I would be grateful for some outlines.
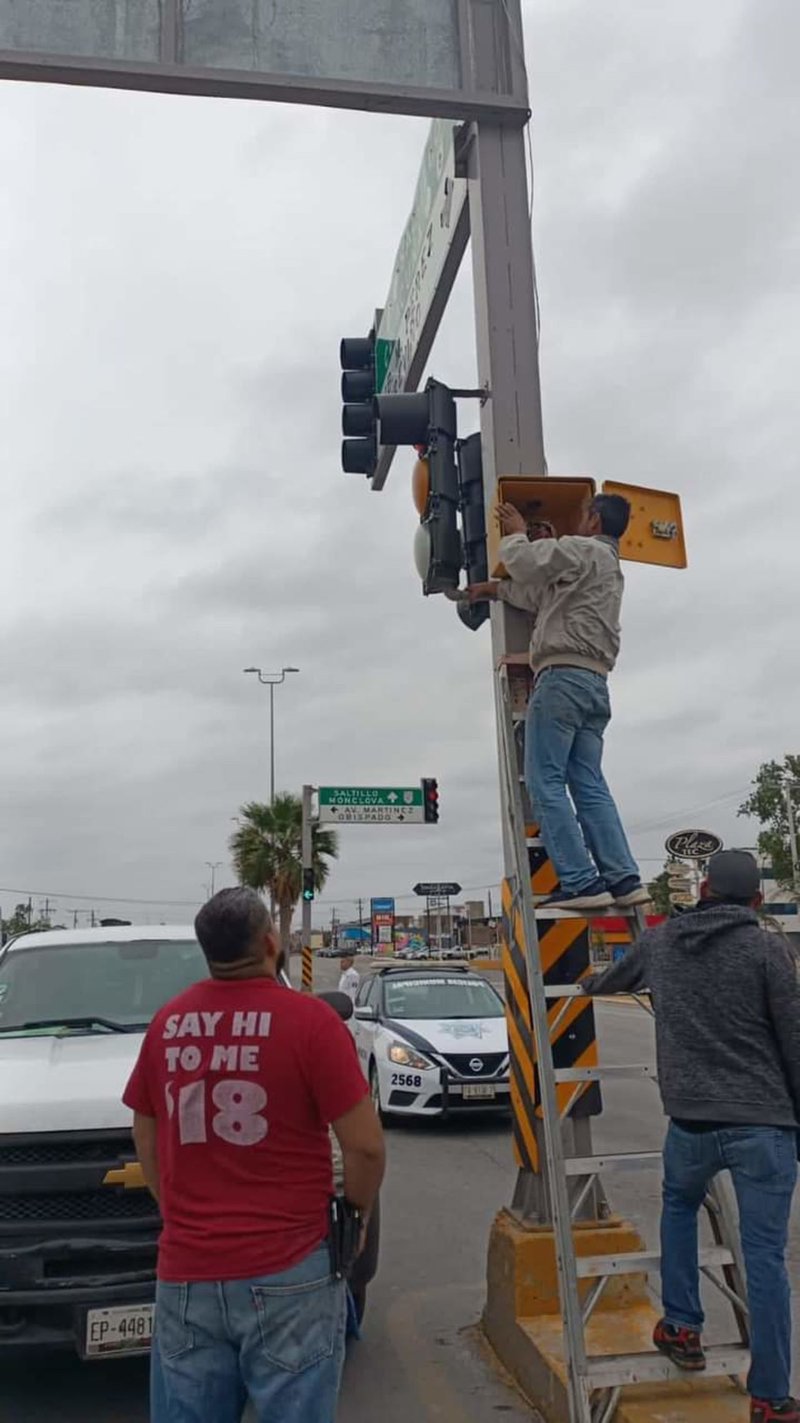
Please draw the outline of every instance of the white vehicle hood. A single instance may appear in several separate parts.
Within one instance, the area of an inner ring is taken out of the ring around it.
[[[46,1132],[124,1128],[130,1125],[133,1114],[122,1104],[121,1096],[136,1060],[143,1038],[139,1033],[61,1036],[0,1037],[0,1133]]]
[[[436,1052],[444,1055],[474,1053],[477,1057],[482,1053],[506,1053],[508,1049],[506,1021],[504,1017],[467,1019],[423,1019],[415,1020],[393,1019],[384,1025],[387,1032],[391,1033],[395,1025],[399,1038],[408,1033],[410,1042],[423,1038]]]

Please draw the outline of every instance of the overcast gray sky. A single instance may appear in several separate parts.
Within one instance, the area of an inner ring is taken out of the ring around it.
[[[28,890],[61,894],[59,906],[185,919],[202,896],[206,860],[223,860],[238,805],[268,792],[267,696],[241,668],[302,668],[276,695],[278,783],[411,783],[426,773],[440,777],[440,827],[344,832],[341,859],[317,910],[348,916],[358,895],[406,895],[417,878],[455,879],[478,894],[501,876],[488,631],[470,635],[443,599],[422,599],[410,552],[415,525],[407,457],[399,457],[383,495],[339,471],[338,338],[364,331],[385,294],[428,123],[264,105],[4,84],[0,89],[0,338],[3,594],[0,615],[0,904],[5,912]],[[800,198],[795,177],[800,118],[796,69],[800,29],[797,0],[649,0],[526,0],[536,179],[535,241],[541,297],[544,400],[549,469],[677,489],[682,494],[691,566],[686,574],[630,567],[607,766],[646,874],[659,869],[665,832],[695,822],[743,844],[755,833],[733,815],[760,761],[798,748],[797,552],[800,505],[796,384],[800,353]],[[433,356],[434,373],[458,385],[475,378],[469,267],[464,269]]]

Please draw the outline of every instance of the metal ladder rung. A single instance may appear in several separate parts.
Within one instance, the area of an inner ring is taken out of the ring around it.
[[[595,1175],[612,1168],[645,1167],[662,1162],[662,1154],[660,1150],[641,1151],[565,1158],[565,1172],[568,1177]]]
[[[612,1078],[627,1078],[646,1077],[656,1081],[656,1071],[655,1066],[644,1064],[612,1065],[556,1069],[554,1075],[556,1083],[592,1082]]]
[[[632,919],[635,913],[633,909],[621,907],[612,904],[603,908],[593,909],[572,909],[535,905],[536,918],[575,920],[580,919],[590,921],[601,919]]]
[[[586,1376],[593,1388],[608,1388],[622,1385],[664,1380],[686,1380],[688,1375],[663,1355],[654,1352],[589,1358]],[[749,1366],[750,1352],[742,1346],[733,1344],[706,1348],[706,1369],[696,1376],[700,1378],[725,1376],[736,1377],[746,1372]]]
[[[577,1257],[576,1262],[578,1278],[591,1278],[646,1273],[656,1270],[660,1267],[661,1257],[660,1251],[653,1252],[633,1252],[621,1254]],[[734,1257],[732,1251],[722,1246],[712,1246],[699,1251],[699,1262],[701,1267],[713,1268],[734,1264]]]
[[[582,984],[545,985],[545,995],[548,1000],[586,996]],[[621,995],[625,997],[650,997],[650,990],[637,990]],[[618,998],[620,994],[593,994],[592,997],[604,1000]]]

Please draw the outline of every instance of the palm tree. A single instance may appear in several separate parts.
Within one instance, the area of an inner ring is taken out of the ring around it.
[[[282,948],[288,953],[293,913],[302,891],[302,803],[300,798],[288,793],[276,794],[273,805],[253,801],[242,806],[238,818],[238,828],[229,841],[235,870],[240,883],[261,891],[267,891],[277,904]],[[315,888],[320,890],[327,881],[331,860],[338,857],[338,839],[335,831],[313,826],[312,831],[312,858]]]

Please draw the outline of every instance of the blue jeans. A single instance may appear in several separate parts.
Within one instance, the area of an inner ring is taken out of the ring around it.
[[[231,1282],[158,1283],[151,1369],[151,1423],[240,1423],[248,1396],[259,1423],[334,1423],[345,1352],[346,1295],[344,1282],[331,1277],[328,1247],[323,1245],[291,1270],[277,1275]]]
[[[600,876],[608,888],[615,888],[627,880],[639,882],[639,871],[628,844],[617,808],[601,770],[603,736],[611,715],[606,678],[580,668],[548,668],[537,677],[528,709],[525,748],[525,779],[543,839],[564,891],[571,894],[583,892]]]
[[[688,1132],[671,1121],[665,1144],[661,1230],[663,1310],[667,1323],[702,1330],[704,1318],[699,1291],[697,1215],[712,1177],[725,1169],[730,1170],[739,1207],[741,1242],[746,1267],[752,1363],[747,1385],[752,1396],[776,1402],[790,1395],[791,1299],[785,1257],[790,1209],[797,1176],[797,1139],[794,1130],[766,1127],[732,1127],[706,1132]]]

